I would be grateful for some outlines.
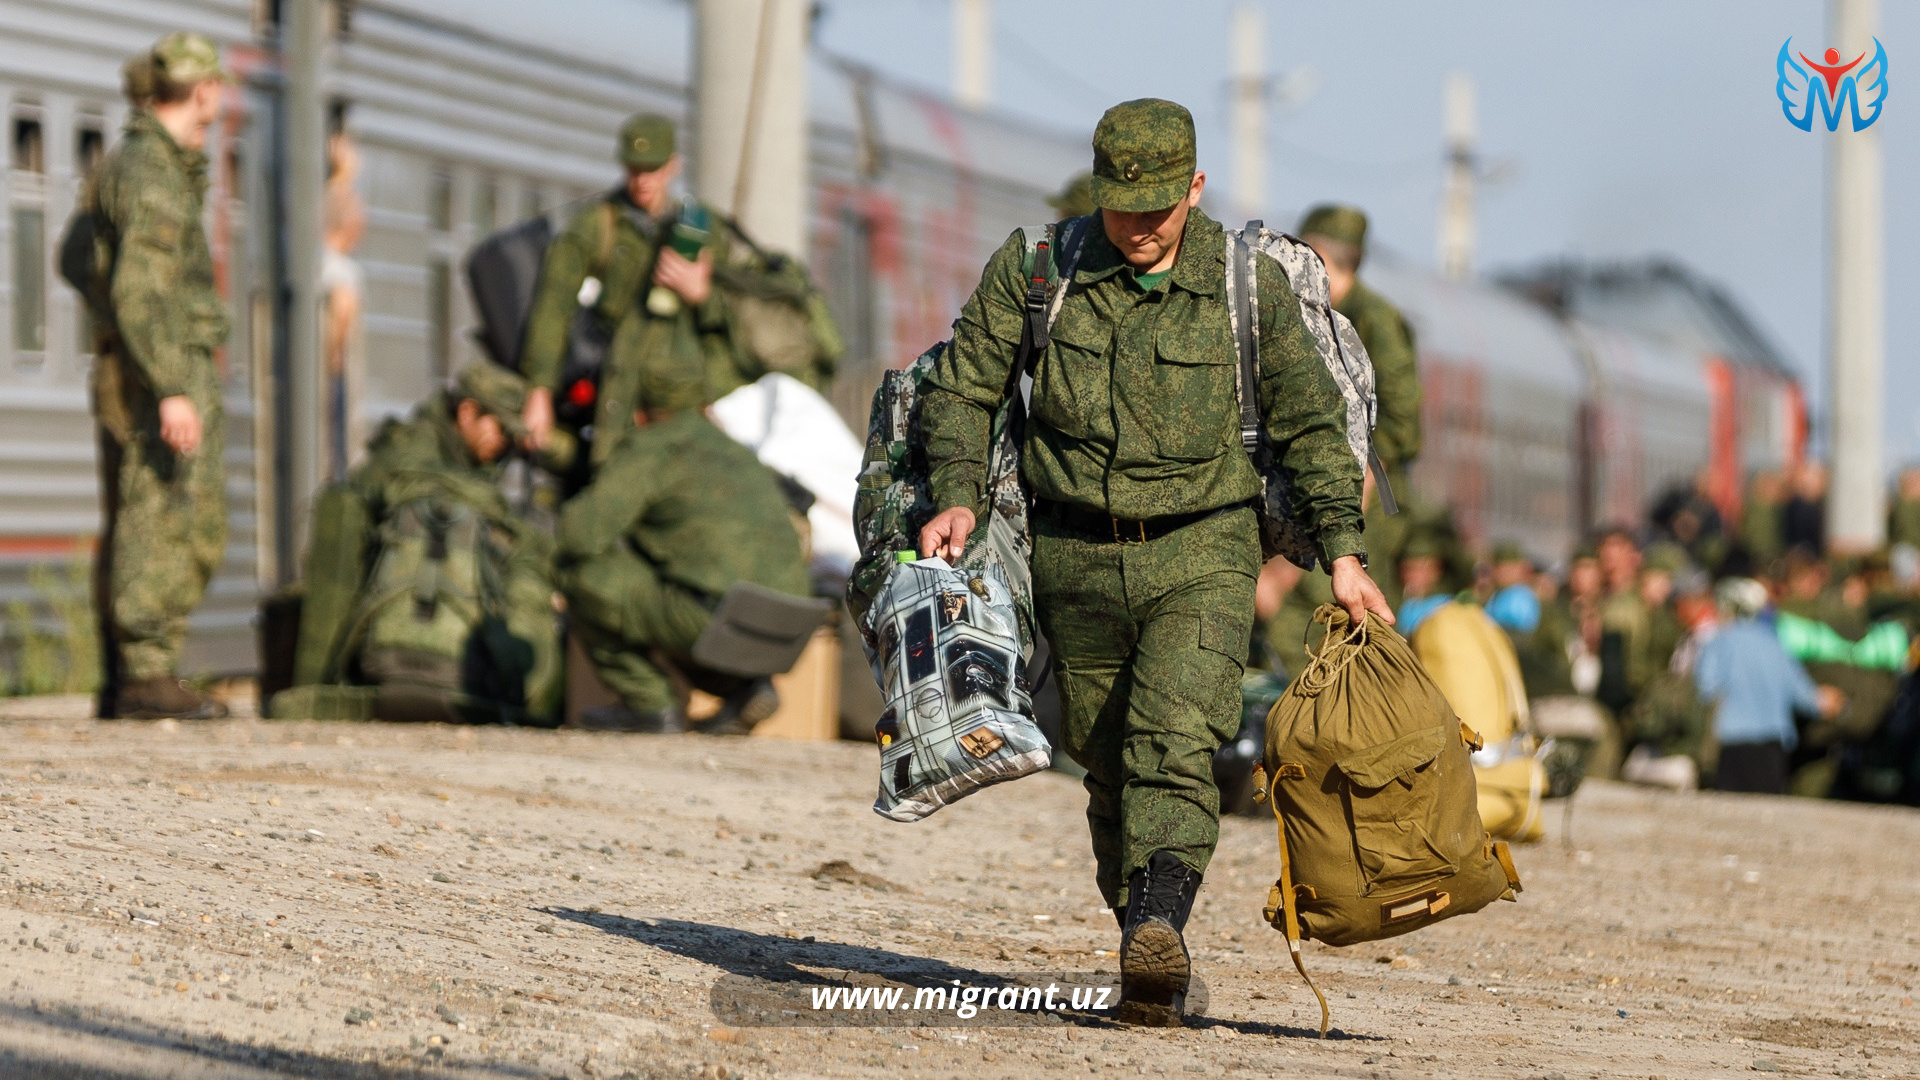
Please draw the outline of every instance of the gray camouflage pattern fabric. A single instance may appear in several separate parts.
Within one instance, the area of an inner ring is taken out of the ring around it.
[[[1319,355],[1345,401],[1347,441],[1363,474],[1368,467],[1378,407],[1372,363],[1353,323],[1332,307],[1328,277],[1319,255],[1304,241],[1251,221],[1244,230],[1228,230],[1228,243],[1244,242],[1253,252],[1266,254],[1280,266],[1299,301],[1302,320]],[[1255,455],[1264,487],[1257,505],[1263,552],[1268,558],[1280,554],[1302,568],[1312,569],[1319,559],[1311,525],[1301,520],[1292,505],[1290,478],[1270,453]],[[1235,302],[1227,306],[1238,343],[1241,322],[1252,315]],[[1248,258],[1246,265],[1251,279],[1245,294],[1258,296],[1258,259]],[[1236,296],[1237,260],[1226,259],[1227,295]],[[1257,345],[1259,329],[1256,319],[1251,334]],[[1236,391],[1246,393],[1236,380]]]

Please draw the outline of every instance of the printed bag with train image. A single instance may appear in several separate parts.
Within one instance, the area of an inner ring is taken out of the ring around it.
[[[1324,1038],[1329,1017],[1324,997],[1307,974],[1300,951],[1303,939],[1343,946],[1398,936],[1483,907],[1497,899],[1515,899],[1521,884],[1505,842],[1491,839],[1480,817],[1471,754],[1481,739],[1462,723],[1402,637],[1370,616],[1354,627],[1343,608],[1325,604],[1313,616],[1328,627],[1325,639],[1268,716],[1265,761],[1256,779],[1278,822],[1280,869],[1264,914],[1270,925],[1285,933],[1295,966],[1320,1002]]]
[[[977,789],[1047,769],[1051,760],[1049,745],[1032,717],[1032,701],[1022,673],[1024,663],[1013,594],[996,563],[968,570],[933,558],[896,564],[870,612],[878,645],[870,660],[887,702],[875,732],[881,748],[880,788],[874,811],[895,821],[917,821]]]

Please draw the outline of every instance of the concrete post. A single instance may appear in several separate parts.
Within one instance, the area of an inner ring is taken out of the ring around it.
[[[805,0],[697,0],[693,182],[698,198],[735,218],[761,244],[806,260],[808,238],[807,43],[808,5]]]
[[[1476,121],[1475,90],[1471,75],[1463,70],[1448,73],[1444,86],[1444,124],[1446,144],[1446,176],[1437,245],[1437,260],[1441,274],[1452,280],[1463,281],[1473,274],[1475,240],[1474,201]]]
[[[288,456],[281,512],[275,516],[287,531],[275,545],[285,556],[278,567],[282,581],[299,578],[312,503],[321,479],[320,440],[322,412],[319,278],[322,252],[322,217],[326,168],[326,112],[323,88],[327,58],[331,47],[331,3],[327,0],[287,0],[282,9],[281,54],[285,78],[284,195],[285,264],[282,268],[284,356],[285,412],[276,451]]]
[[[1261,10],[1252,4],[1240,4],[1232,10],[1230,47],[1232,85],[1233,197],[1241,218],[1263,217],[1267,211],[1267,151],[1266,128],[1268,85],[1264,21]]]
[[[992,19],[991,0],[952,0],[952,32],[953,96],[964,107],[977,110],[989,107],[992,99]]]
[[[1883,162],[1879,126],[1856,132],[1845,122],[1827,138],[1829,182],[1828,439],[1832,453],[1826,524],[1829,547],[1840,552],[1861,552],[1877,548],[1885,539],[1885,482],[1883,458],[1884,388],[1884,285]],[[1872,52],[1878,17],[1878,0],[1833,0],[1830,9],[1830,40],[1846,57]]]

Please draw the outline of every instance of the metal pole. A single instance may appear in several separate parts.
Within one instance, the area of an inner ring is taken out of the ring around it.
[[[1475,89],[1472,76],[1463,70],[1448,73],[1444,86],[1444,121],[1446,144],[1446,177],[1437,246],[1437,259],[1441,273],[1450,280],[1463,281],[1473,274],[1475,240],[1474,199],[1476,122]]]
[[[284,197],[286,260],[282,268],[285,400],[285,423],[276,427],[276,453],[285,455],[287,482],[278,494],[282,502],[276,517],[287,529],[278,539],[281,579],[290,582],[301,574],[299,554],[308,533],[308,519],[320,476],[321,388],[319,283],[326,138],[323,86],[332,4],[326,0],[284,0],[281,34],[284,83]]]
[[[952,0],[953,32],[953,94],[959,105],[977,110],[989,107],[992,97],[992,25],[991,0]]]
[[[806,60],[807,10],[806,0],[698,0],[696,11],[693,189],[709,206],[738,212],[741,225],[762,244],[805,260],[808,236]]]
[[[1826,515],[1828,545],[1833,551],[1858,553],[1875,549],[1885,540],[1885,479],[1883,474],[1884,370],[1884,287],[1883,160],[1878,126],[1855,132],[1846,121],[1828,137],[1829,199],[1829,371],[1828,432],[1832,465]],[[1832,44],[1845,55],[1872,54],[1879,7],[1877,0],[1833,0],[1830,10]]]
[[[1230,49],[1232,68],[1233,193],[1242,218],[1255,218],[1265,214],[1267,198],[1266,108],[1268,85],[1264,23],[1261,9],[1251,4],[1240,4],[1232,12]]]

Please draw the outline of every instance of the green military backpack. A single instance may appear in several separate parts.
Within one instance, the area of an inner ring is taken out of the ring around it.
[[[739,346],[751,364],[753,376],[775,373],[787,374],[823,393],[846,347],[824,298],[803,265],[787,255],[762,248],[735,220],[719,218],[739,241],[726,261],[714,268],[714,281],[727,297]]]
[[[1303,939],[1343,946],[1397,936],[1514,897],[1522,886],[1505,843],[1490,838],[1480,816],[1471,754],[1481,740],[1462,723],[1403,638],[1371,617],[1353,628],[1344,609],[1324,604],[1313,618],[1328,625],[1327,637],[1267,717],[1265,763],[1254,779],[1277,819],[1281,874],[1270,891],[1264,917],[1286,935],[1294,964],[1320,1002],[1323,1038],[1330,1018],[1325,1000],[1306,972],[1300,951]]]
[[[533,541],[506,524],[496,488],[436,474],[404,476],[378,533],[378,548],[345,632],[331,653],[319,685],[288,690],[273,703],[275,715],[311,715],[327,718],[431,719],[470,722],[530,722],[548,711],[558,672],[551,639],[556,635],[550,585],[514,571],[516,545]]]

